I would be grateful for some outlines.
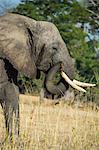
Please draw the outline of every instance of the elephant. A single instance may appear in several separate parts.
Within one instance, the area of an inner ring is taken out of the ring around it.
[[[69,88],[69,84],[73,87],[79,90],[83,90],[79,86],[79,84],[72,81],[74,78],[74,74],[75,70],[74,63],[67,49],[66,45],[61,36],[57,28],[53,23],[44,21],[37,21],[28,17],[21,15],[12,13],[8,13],[3,16],[0,16],[0,102],[2,107],[4,111],[6,128],[10,138],[11,136],[12,138],[12,126],[13,114],[15,114],[16,120],[15,126],[16,130],[16,134],[19,134],[19,92],[17,86],[17,77],[19,72],[23,73],[26,76],[33,79],[37,78],[39,72],[43,71],[45,75],[44,87],[48,93],[55,95],[61,96]],[[58,83],[54,83],[54,79],[57,72],[58,71],[62,72],[62,75],[59,82]],[[64,78],[64,74],[65,72],[65,76]],[[66,77],[67,74],[67,79]]]

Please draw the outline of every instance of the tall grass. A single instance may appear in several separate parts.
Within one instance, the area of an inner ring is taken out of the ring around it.
[[[57,105],[54,104],[56,103],[50,100],[48,101],[45,100],[42,102],[39,101],[39,97],[24,96],[20,96],[20,115],[21,113],[20,120],[21,118],[20,136],[17,141],[14,141],[14,139],[12,144],[7,141],[6,140],[5,144],[1,144],[0,147],[3,150],[99,150],[99,113],[98,108],[96,112],[96,110],[92,110],[92,106],[91,108],[90,105],[85,108],[85,107],[78,108],[78,105],[68,106],[65,102],[61,102]],[[2,111],[0,108],[0,141],[3,141],[5,131],[3,113],[2,115]]]

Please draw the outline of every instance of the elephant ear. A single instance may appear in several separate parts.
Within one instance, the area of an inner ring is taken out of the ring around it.
[[[35,64],[33,60],[32,50],[30,34],[28,30],[27,28],[26,30],[25,24],[22,22],[19,24],[13,21],[12,23],[11,20],[15,18],[10,19],[12,18],[7,19],[5,16],[4,19],[2,18],[4,17],[0,18],[0,53],[2,53],[2,56],[9,60],[10,63],[19,71],[23,73],[27,76],[31,77],[35,77],[36,75],[36,68]]]

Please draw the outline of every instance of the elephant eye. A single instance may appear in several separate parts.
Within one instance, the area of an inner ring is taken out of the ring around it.
[[[57,51],[57,48],[55,47],[52,48],[54,49],[52,50]]]

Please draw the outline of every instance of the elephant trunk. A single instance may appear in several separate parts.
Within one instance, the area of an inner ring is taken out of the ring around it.
[[[69,88],[69,87],[68,83],[67,85],[64,79],[62,77],[58,83],[54,83],[56,82],[54,80],[57,73],[60,69],[60,63],[59,63],[57,64],[50,69],[46,77],[45,84],[46,87],[48,91],[52,94],[59,95],[63,95],[65,91]]]

